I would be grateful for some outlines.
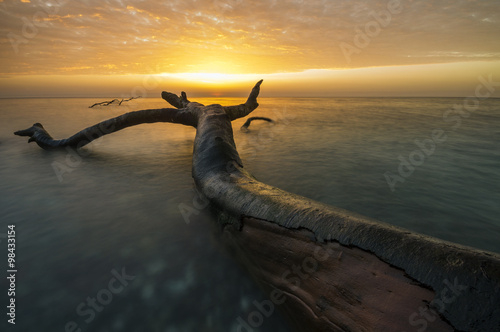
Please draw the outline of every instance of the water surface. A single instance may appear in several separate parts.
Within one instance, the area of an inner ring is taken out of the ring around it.
[[[40,121],[54,138],[63,138],[97,122],[132,110],[166,107],[162,99],[138,99],[125,105],[88,109],[95,99],[0,99],[0,235],[5,234],[8,224],[16,224],[18,257],[18,329],[29,331],[63,331],[67,323],[72,321],[85,331],[237,331],[238,317],[246,318],[255,308],[252,303],[267,298],[218,244],[213,217],[205,208],[185,219],[179,207],[193,206],[195,195],[191,173],[191,158],[195,129],[175,124],[151,124],[134,127],[103,137],[84,149],[85,156],[75,156],[66,151],[46,151],[11,133]],[[464,100],[445,98],[315,98],[260,98],[260,106],[252,115],[272,117],[277,123],[254,122],[247,133],[239,130],[245,119],[234,121],[236,144],[246,168],[261,181],[310,198],[360,213],[395,225],[450,241],[500,253],[500,197],[499,184],[500,100],[482,100],[479,109],[459,123],[442,118],[445,112]],[[115,270],[136,277],[93,317],[77,313],[78,306],[107,288]],[[447,137],[406,176],[391,189],[384,174],[399,175],[400,156],[407,160],[419,148],[415,141],[427,141],[438,128]],[[288,331],[277,313],[264,321],[259,331]],[[202,103],[240,104],[244,99],[197,99]]]

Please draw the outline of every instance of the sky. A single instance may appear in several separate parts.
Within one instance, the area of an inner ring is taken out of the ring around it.
[[[194,96],[244,96],[258,79],[265,79],[261,96],[292,96],[315,97],[346,96],[472,96],[481,76],[500,82],[500,0],[436,0],[432,1],[400,0],[262,0],[170,0],[166,1],[124,0],[0,0],[0,97],[83,97],[140,95],[144,97],[159,97],[162,90],[177,92],[183,90]],[[500,87],[493,95],[500,97]]]

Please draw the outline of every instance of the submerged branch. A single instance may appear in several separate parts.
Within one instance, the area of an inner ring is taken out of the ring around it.
[[[244,123],[240,129],[243,130],[248,129],[252,121],[259,120],[267,121],[268,122],[273,123],[275,122],[271,119],[266,117],[249,117],[245,123]]]

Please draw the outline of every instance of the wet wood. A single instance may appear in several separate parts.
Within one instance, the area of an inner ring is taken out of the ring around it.
[[[281,297],[274,306],[285,313],[299,331],[414,331],[425,323],[410,319],[422,310],[427,313],[429,320],[426,325],[426,331],[455,331],[436,312],[432,312],[428,305],[433,300],[435,293],[409,277],[403,271],[384,262],[371,253],[358,248],[345,246],[331,241],[317,242],[311,232],[306,230],[291,230],[266,221],[244,217],[241,231],[232,226],[224,227],[224,238],[238,258],[265,290],[269,299],[274,297],[270,295],[277,290],[283,293],[284,303]]]

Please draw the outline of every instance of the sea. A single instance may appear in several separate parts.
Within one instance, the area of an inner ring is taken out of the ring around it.
[[[77,154],[70,150],[46,151],[12,133],[40,121],[54,138],[65,138],[95,123],[134,110],[169,107],[161,98],[136,99],[119,105],[89,107],[103,98],[0,99],[0,257],[2,305],[2,326],[10,326],[7,305],[11,298],[15,298],[15,324],[18,331],[218,331],[290,331],[278,308],[268,315],[259,314],[258,305],[268,298],[219,242],[216,222],[210,208],[200,205],[191,174],[192,151],[195,129],[177,124],[165,123],[139,125],[98,139]],[[416,232],[486,251],[500,252],[500,99],[430,98],[259,98],[260,106],[251,115],[268,117],[275,122],[254,121],[246,131],[240,129],[246,118],[233,121],[235,141],[245,168],[261,181],[288,191]],[[6,294],[12,283],[6,279],[9,225],[15,226],[15,296]],[[243,98],[192,98],[204,104],[234,105],[244,102]]]

